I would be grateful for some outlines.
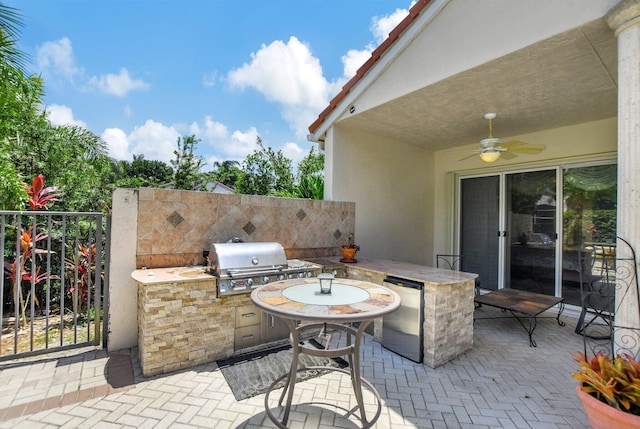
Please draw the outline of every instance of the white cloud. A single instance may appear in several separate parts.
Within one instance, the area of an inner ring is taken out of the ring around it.
[[[284,144],[281,150],[284,156],[292,160],[292,165],[293,167],[297,166],[300,161],[307,155],[308,151],[304,149],[297,144],[293,142],[289,142]]]
[[[118,128],[108,128],[102,133],[101,137],[107,144],[109,152],[109,156],[117,160],[121,160],[132,161],[132,154],[129,150],[129,142],[125,132]]]
[[[330,81],[325,78],[318,58],[314,57],[308,45],[293,36],[286,42],[277,40],[268,45],[263,44],[257,52],[251,54],[251,61],[227,73],[227,80],[232,87],[243,89],[250,87],[263,94],[267,100],[280,105],[281,115],[295,132],[298,138],[304,138],[308,132],[308,126],[327,105],[329,101],[369,58],[373,50],[386,38],[388,34],[408,13],[408,9],[398,9],[390,15],[372,18],[372,24],[370,28],[375,40],[361,50],[351,49],[342,58],[344,75]]]
[[[374,41],[362,49],[352,49],[342,56],[343,69],[344,71],[343,82],[354,76],[359,68],[369,59],[373,51],[387,38],[389,34],[409,13],[409,9],[396,9],[393,13],[380,17],[373,17],[370,30],[374,37]],[[414,0],[409,7],[416,3]]]
[[[132,79],[127,69],[122,67],[119,74],[109,74],[98,76],[94,76],[89,79],[89,85],[96,88],[105,93],[121,97],[134,90],[143,90],[148,88],[149,84],[140,79]]]
[[[201,151],[207,151],[207,149],[213,149],[216,154],[215,160],[219,161],[232,160],[242,161],[248,155],[258,148],[256,141],[259,134],[255,127],[251,127],[245,131],[237,131],[230,132],[227,126],[220,122],[213,120],[211,116],[206,116],[202,124],[195,122],[189,126],[189,133],[194,134],[202,140],[199,147]],[[207,164],[210,167],[212,163]]]
[[[77,65],[70,39],[64,37],[59,40],[46,42],[36,49],[37,66],[41,69],[46,78],[54,80],[63,80],[70,83],[75,87],[87,90],[96,89],[105,93],[117,96],[123,96],[132,91],[148,89],[149,84],[140,79],[133,79],[126,68],[122,67],[117,75],[111,73],[87,78],[85,70]]]
[[[80,120],[74,118],[73,111],[69,106],[53,104],[46,107],[46,114],[47,118],[51,124],[55,126],[62,125],[72,125],[87,128],[86,123]]]
[[[372,53],[374,48],[372,46],[362,50],[351,49],[344,55],[341,58],[343,65],[343,74],[345,79],[349,79],[354,76],[359,68],[368,60]]]
[[[203,76],[203,86],[208,87],[214,87],[217,79],[217,71],[213,71],[215,72],[205,73]]]
[[[372,23],[370,30],[374,36],[376,44],[379,45],[386,39],[391,31],[408,15],[409,11],[408,9],[402,9],[398,8],[391,14],[380,17],[376,17],[372,18]],[[409,8],[417,2],[412,1]]]
[[[65,37],[56,41],[49,41],[36,48],[36,61],[37,65],[43,72],[46,76],[60,76],[72,83],[76,76],[82,75],[83,71],[76,65],[71,41]]]
[[[291,37],[288,42],[275,41],[268,45],[262,45],[259,51],[251,54],[252,60],[238,68],[230,71],[227,76],[229,84],[233,87],[243,89],[247,87],[252,87],[264,95],[270,101],[281,105],[282,115],[301,138],[306,135],[308,125],[315,117],[316,113],[328,103],[331,88],[331,84],[325,79],[318,59],[313,56],[308,46],[300,41],[295,37]]]
[[[120,129],[116,128],[111,128],[104,131],[102,137],[109,147],[109,156],[116,159],[132,161],[132,154],[139,155],[144,155],[145,159],[152,160],[159,160],[168,164],[173,157],[174,150],[178,149],[177,144],[178,137],[181,137],[178,131],[173,127],[151,120],[147,120],[144,125],[137,127],[128,135]]]

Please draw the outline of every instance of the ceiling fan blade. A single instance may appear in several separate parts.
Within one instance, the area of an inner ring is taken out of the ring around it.
[[[508,160],[514,159],[518,156],[516,155],[510,151],[504,151],[506,152],[501,152],[501,158]]]
[[[509,149],[510,148],[519,146],[528,145],[529,144],[523,141],[513,140],[510,141],[502,142],[499,143],[499,146],[505,148]]]
[[[478,152],[476,152],[474,153],[459,159],[458,161],[462,161],[465,160],[478,156]]]
[[[538,154],[543,151],[546,147],[545,145],[526,145],[528,146],[518,147],[513,147],[508,149],[508,151],[513,152],[527,154]]]

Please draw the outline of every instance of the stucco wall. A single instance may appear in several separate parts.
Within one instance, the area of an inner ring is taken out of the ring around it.
[[[325,143],[327,166],[326,192],[327,198],[341,200],[347,197],[356,203],[358,208],[355,219],[358,231],[355,239],[361,248],[359,255],[422,264],[431,262],[433,209],[434,186],[433,177],[433,157],[430,151],[377,136],[354,133],[336,126]]]
[[[288,258],[307,258],[340,255],[339,246],[346,243],[350,233],[355,233],[355,202],[295,199],[146,188],[137,190],[116,189],[113,200],[109,304],[109,326],[108,349],[115,350],[133,347],[137,344],[137,287],[130,275],[136,268],[154,268],[205,264],[202,252],[215,242],[225,242],[234,236],[249,242],[277,241],[283,245]]]

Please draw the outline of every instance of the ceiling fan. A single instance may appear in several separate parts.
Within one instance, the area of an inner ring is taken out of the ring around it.
[[[506,159],[512,159],[516,157],[515,153],[530,154],[538,154],[547,147],[544,145],[534,145],[521,141],[516,140],[504,142],[499,138],[493,136],[492,131],[492,120],[496,118],[496,113],[487,113],[483,117],[488,120],[489,132],[488,137],[481,140],[479,149],[475,151],[484,162],[490,163],[498,160],[501,156]],[[461,160],[467,159],[475,156],[475,154],[462,158]]]

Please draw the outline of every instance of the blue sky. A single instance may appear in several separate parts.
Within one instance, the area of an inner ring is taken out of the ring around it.
[[[312,145],[307,141],[308,127],[375,48],[408,12],[410,0],[37,0],[0,0],[6,5],[20,9],[25,23],[18,46],[31,57],[32,72],[45,79],[45,99],[49,120],[55,124],[80,124],[107,141],[111,158],[130,160],[134,154],[167,162],[172,158],[178,137],[193,134],[200,139],[196,152],[207,162],[204,171],[210,171],[214,161],[242,160],[255,149],[256,135],[260,136],[264,144],[282,152],[296,163],[307,154]]]

